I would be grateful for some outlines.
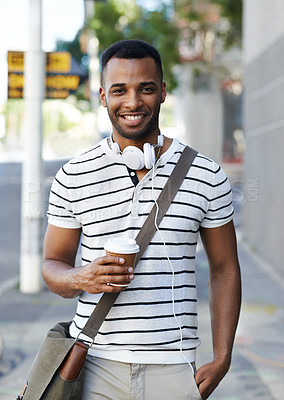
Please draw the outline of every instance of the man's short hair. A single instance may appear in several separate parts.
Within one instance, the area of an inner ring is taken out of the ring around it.
[[[141,59],[146,57],[150,57],[154,59],[157,69],[161,77],[161,82],[163,79],[163,72],[161,58],[159,53],[156,48],[149,44],[143,41],[135,39],[128,40],[119,41],[113,44],[104,51],[101,56],[101,71],[102,83],[104,83],[103,75],[108,62],[111,58],[128,59]]]

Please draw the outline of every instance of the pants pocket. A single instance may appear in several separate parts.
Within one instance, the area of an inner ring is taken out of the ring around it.
[[[201,396],[197,385],[195,380],[194,375],[196,371],[195,364],[193,367],[193,370],[190,370],[191,379],[192,383],[191,388],[192,388],[191,390],[192,396],[191,394],[190,400],[203,400]]]

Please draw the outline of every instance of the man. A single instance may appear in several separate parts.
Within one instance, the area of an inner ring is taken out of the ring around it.
[[[211,160],[198,154],[180,189],[135,270],[126,265],[123,258],[105,255],[104,244],[111,237],[135,238],[185,147],[181,142],[163,136],[159,129],[160,106],[166,99],[166,90],[159,52],[147,43],[136,40],[117,42],[102,54],[102,85],[100,89],[101,103],[106,107],[113,127],[111,136],[103,140],[93,149],[70,161],[58,172],[51,190],[49,209],[49,223],[46,234],[44,249],[43,276],[49,290],[67,298],[78,297],[77,311],[70,329],[71,336],[77,337],[103,292],[121,292],[100,330],[89,352],[85,367],[83,398],[88,400],[105,398],[113,400],[136,399],[192,400],[208,398],[229,369],[233,342],[240,309],[240,275],[232,213],[231,189],[222,169]],[[210,267],[210,303],[214,357],[212,362],[200,367],[194,377],[196,349],[200,343],[197,333],[196,290],[195,283],[195,255],[199,231],[206,251]],[[75,268],[75,259],[81,238],[82,265]]]

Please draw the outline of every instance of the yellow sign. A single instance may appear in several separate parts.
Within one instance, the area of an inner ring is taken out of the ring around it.
[[[67,52],[51,52],[46,54],[46,72],[53,73],[66,73],[70,72],[71,68],[71,54]]]
[[[70,93],[70,91],[75,91],[78,87],[81,78],[77,75],[58,75],[48,75],[45,80],[46,92],[46,98],[66,98]],[[23,98],[24,78],[23,74],[15,73],[8,73],[8,98]]]
[[[80,81],[80,77],[76,75],[50,75],[46,77],[46,98],[52,99],[65,99],[70,93],[71,92],[76,90],[78,86]]]
[[[24,70],[24,52],[20,52],[8,51],[7,62],[8,60],[8,71],[11,72],[23,72]]]
[[[46,53],[46,73],[69,73],[71,69],[71,54],[67,52],[63,51],[64,52],[52,52]],[[20,52],[8,51],[8,57],[7,55],[8,65],[8,72],[24,72],[24,52]]]
[[[80,79],[79,76],[75,75],[51,75],[46,77],[46,85],[47,89],[52,88],[62,90],[60,89],[76,90],[79,84]]]
[[[8,86],[12,88],[23,88],[24,86],[24,76],[22,74],[10,73],[8,76]]]
[[[75,60],[72,61],[71,53],[63,51],[65,52],[54,52],[46,53],[46,74],[45,83],[46,93],[45,98],[59,98],[63,99],[72,93],[75,92],[79,85],[81,80],[86,79],[87,75],[86,73],[83,74],[77,73],[78,68],[74,68]],[[23,98],[24,93],[24,52],[19,52],[9,51],[7,59],[8,61],[8,98]],[[74,74],[72,68],[76,71]]]
[[[8,73],[8,98],[23,98],[24,78],[23,74],[15,73]]]

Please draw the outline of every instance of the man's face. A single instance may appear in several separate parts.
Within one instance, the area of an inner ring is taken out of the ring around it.
[[[104,86],[100,90],[100,95],[103,106],[107,107],[109,117],[113,126],[113,135],[116,140],[118,138],[117,134],[126,139],[137,140],[142,140],[151,136],[156,137],[158,130],[158,121],[160,108],[160,104],[165,101],[166,95],[165,82],[161,83],[161,79],[156,66],[155,62],[151,57],[140,59],[122,59],[114,58],[110,59],[104,72]]]

